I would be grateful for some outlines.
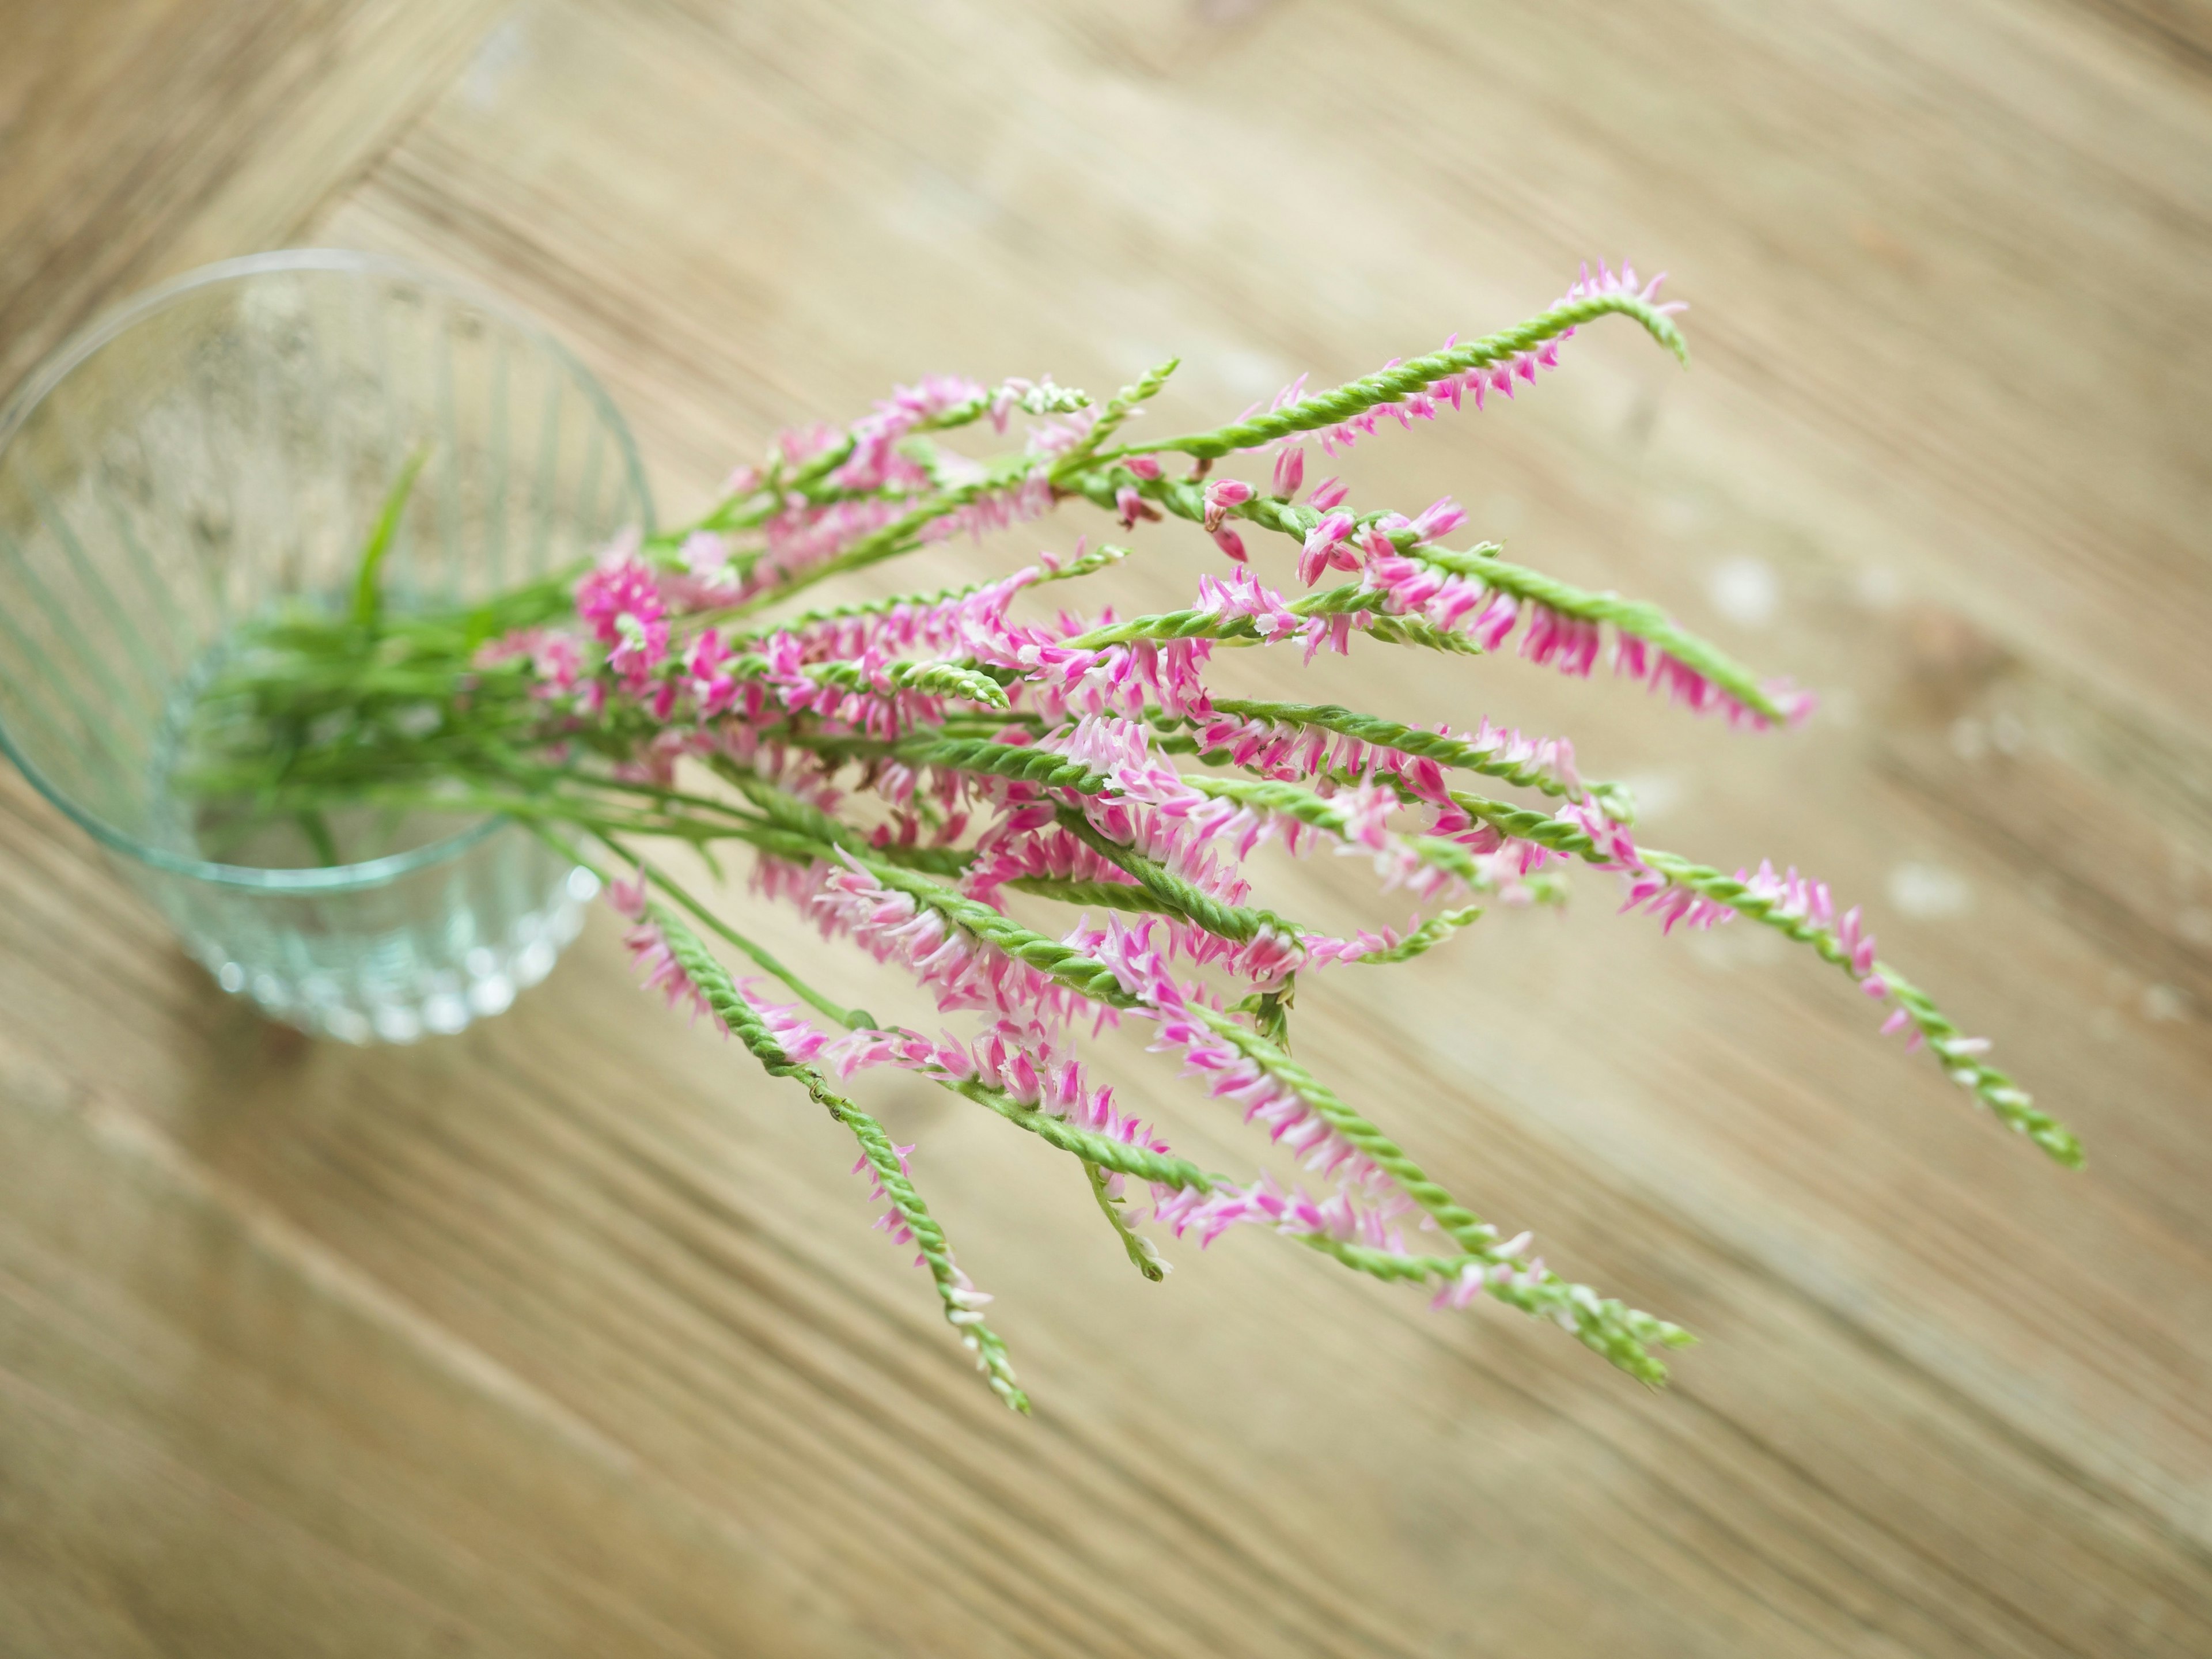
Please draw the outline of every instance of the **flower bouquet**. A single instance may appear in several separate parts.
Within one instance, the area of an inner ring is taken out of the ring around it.
[[[404,610],[386,601],[380,569],[415,470],[397,479],[345,605],[266,618],[198,697],[180,779],[213,816],[317,824],[331,811],[368,806],[507,814],[603,875],[646,982],[734,1037],[769,1074],[795,1082],[852,1134],[892,1237],[910,1244],[994,1391],[1026,1410],[1006,1349],[910,1175],[910,1153],[844,1091],[855,1073],[887,1066],[918,1073],[1071,1156],[1133,1268],[1156,1280],[1167,1270],[1154,1241],[1256,1225],[1376,1279],[1425,1285],[1443,1309],[1486,1297],[1552,1320],[1629,1374],[1657,1383],[1681,1328],[1553,1273],[1530,1247],[1463,1206],[1367,1113],[1292,1056],[1293,992],[1318,975],[1412,962],[1498,906],[1558,902],[1575,865],[1613,873],[1629,908],[1672,929],[1739,921],[1776,930],[1830,963],[1974,1100],[2066,1164],[2077,1143],[1878,952],[1860,913],[1795,869],[1723,872],[1638,841],[1628,791],[1581,776],[1567,740],[1336,706],[1216,696],[1208,672],[1221,652],[1505,653],[1579,677],[1599,667],[1753,731],[1793,726],[1812,699],[1750,672],[1650,605],[1572,586],[1479,545],[1454,544],[1464,514],[1447,497],[1413,516],[1353,505],[1343,483],[1307,471],[1382,430],[1507,397],[1553,368],[1577,329],[1617,314],[1687,362],[1660,285],[1601,267],[1524,325],[1406,360],[1327,392],[1296,385],[1215,429],[1131,443],[1124,430],[1176,368],[1167,362],[1101,404],[1049,381],[928,379],[848,425],[787,433],[693,525],[619,541],[593,564],[462,607]],[[1125,532],[1171,516],[1203,526],[1223,557],[1180,610],[1124,618],[1037,605],[1127,556],[1120,544],[1078,541],[1007,575],[948,591],[799,609],[809,589],[934,542],[1032,520],[1084,502]],[[879,1020],[795,974],[707,907],[647,850],[672,837],[707,858],[733,842],[751,851],[751,890],[910,976],[963,1029],[931,1033]],[[1261,1131],[1300,1172],[1215,1174],[1181,1157],[1101,1079],[1085,1037],[1135,1022],[1208,1094]],[[1424,911],[1407,928],[1331,936],[1267,906],[1251,890],[1249,860],[1268,841],[1370,858],[1381,890],[1404,890]],[[1006,429],[1018,413],[1030,423],[1019,449],[979,458],[944,446],[941,434]]]

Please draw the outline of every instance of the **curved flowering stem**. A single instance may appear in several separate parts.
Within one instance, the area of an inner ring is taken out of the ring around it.
[[[1501,1250],[1497,1230],[1460,1204],[1390,1139],[1273,1043],[1228,1016],[1194,1003],[1187,1012],[1307,1102],[1334,1130],[1381,1170],[1467,1254],[1462,1259],[1409,1257],[1308,1233],[1304,1241],[1361,1271],[1387,1277],[1436,1277],[1449,1284],[1462,1279],[1528,1312],[1552,1316],[1618,1366],[1649,1383],[1663,1382],[1667,1370],[1649,1351],[1650,1345],[1681,1346],[1692,1340],[1680,1328],[1595,1294],[1588,1286],[1567,1284],[1538,1265],[1518,1265],[1517,1250]]]
[[[1583,781],[1538,752],[1521,756],[1504,739],[1490,744],[1416,727],[1332,704],[1322,705],[1215,697],[1211,705],[1217,713],[1235,719],[1328,732],[1376,748],[1492,777],[1550,795],[1576,800],[1594,799],[1616,819],[1628,808],[1627,796],[1620,784]]]
[[[890,523],[866,535],[845,550],[818,564],[782,576],[756,598],[730,608],[732,615],[747,615],[826,580],[895,557],[923,545],[928,528],[989,495],[1017,486],[1031,476],[1031,464],[1025,460],[985,470],[983,475],[942,489]]]
[[[732,614],[747,615],[836,574],[878,562],[921,545],[919,532],[933,522],[981,496],[994,486],[992,482],[979,478],[939,491],[895,520],[863,538],[849,549],[814,568],[787,576],[755,599],[730,608]]]
[[[1537,1263],[1521,1267],[1492,1254],[1449,1257],[1407,1255],[1310,1233],[1299,1235],[1302,1243],[1355,1269],[1382,1279],[1443,1282],[1443,1298],[1452,1306],[1474,1287],[1531,1316],[1550,1317],[1619,1368],[1654,1386],[1667,1381],[1667,1369],[1649,1350],[1653,1347],[1680,1348],[1694,1344],[1696,1338],[1686,1329],[1613,1298],[1601,1298],[1589,1286],[1568,1281]]]
[[[835,1091],[815,1067],[793,1060],[702,941],[667,907],[648,901],[645,914],[662,933],[671,953],[726,1027],[747,1048],[770,1076],[797,1080],[827,1113],[852,1133],[884,1194],[913,1239],[939,1290],[947,1318],[975,1354],[993,1390],[1012,1409],[1027,1414],[1030,1405],[1016,1382],[1004,1345],[978,1313],[973,1288],[954,1263],[943,1232],[905,1173],[899,1152],[878,1121]]]
[[[1051,1114],[1021,1105],[1003,1091],[972,1080],[960,1081],[939,1079],[945,1086],[984,1106],[1061,1151],[1073,1154],[1097,1176],[1099,1170],[1132,1177],[1154,1186],[1205,1193],[1220,1179],[1182,1158],[1155,1152],[1082,1127]]]
[[[1011,579],[1000,577],[922,594],[900,594],[817,607],[757,628],[734,631],[726,637],[732,649],[741,649],[778,633],[802,634],[824,626],[952,611],[964,602],[1001,590]],[[1064,558],[1046,557],[1032,568],[1024,585],[1033,586],[1080,579],[1108,568],[1127,556],[1129,549],[1116,544],[1103,544],[1092,549],[1079,539],[1077,553]],[[678,631],[693,632],[718,627],[753,607],[749,602],[704,607],[684,613],[673,620]]]
[[[1466,791],[1450,790],[1446,793],[1450,803],[1474,818],[1489,824],[1505,835],[1559,853],[1574,854],[1600,864],[1607,862],[1611,855],[1601,847],[1588,824],[1577,818],[1548,814],[1539,810],[1498,801]]]
[[[1017,877],[1005,883],[1008,890],[1083,908],[1101,908],[1148,914],[1181,915],[1173,905],[1142,886],[1095,880],[1066,879],[1046,877]]]
[[[1498,548],[1488,544],[1459,553],[1419,544],[1400,549],[1411,557],[1447,573],[1475,580],[1492,590],[1539,604],[1559,615],[1613,627],[1620,634],[1638,639],[1684,664],[1769,725],[1787,726],[1800,720],[1809,705],[1776,689],[1711,644],[1680,628],[1657,605],[1584,589],[1495,556]]]
[[[718,532],[751,527],[777,511],[787,495],[796,494],[812,499],[832,499],[846,493],[820,487],[822,481],[848,462],[856,445],[849,432],[805,461],[793,465],[781,453],[772,459],[765,473],[744,468],[732,481],[733,488],[701,518],[688,525],[656,534],[653,544],[674,547],[698,531]]]
[[[1639,847],[1635,850],[1643,865],[1671,883],[1736,915],[1745,915],[1812,948],[1822,959],[1847,971],[1874,995],[1887,994],[1899,1005],[1891,1019],[1911,1024],[1954,1082],[1965,1088],[2010,1128],[2031,1139],[2056,1161],[2069,1167],[2081,1168],[2085,1158],[2077,1137],[2043,1109],[2008,1074],[1980,1060],[1983,1040],[1969,1037],[1922,991],[1881,959],[1869,957],[1863,967],[1835,928],[1792,910],[1782,891],[1764,890],[1746,880],[1656,849]]]
[[[1450,791],[1452,804],[1504,833],[1634,877],[1641,871],[1728,914],[1744,915],[1811,948],[1824,960],[1845,970],[1871,995],[1893,997],[1899,1007],[1892,1020],[1914,1028],[1951,1077],[2008,1127],[2034,1142],[2057,1163],[2079,1168],[2084,1157],[2077,1137],[2032,1101],[2010,1076],[1979,1060],[1983,1040],[1967,1036],[1923,991],[1870,952],[1871,940],[1860,939],[1857,947],[1837,928],[1795,905],[1790,882],[1757,882],[1741,874],[1733,876],[1661,849],[1635,844],[1616,827],[1599,836],[1586,821],[1550,815],[1459,791]],[[1650,907],[1658,890],[1646,883],[1632,893],[1631,906]]]
[[[1237,646],[1299,637],[1312,641],[1312,633],[1295,628],[1297,623],[1328,617],[1344,617],[1347,632],[1357,631],[1387,643],[1407,644],[1461,655],[1484,655],[1484,647],[1479,642],[1431,624],[1419,617],[1392,615],[1387,609],[1389,595],[1381,590],[1356,584],[1346,584],[1284,604],[1279,614],[1291,620],[1273,629],[1260,617],[1237,612],[1195,607],[1172,612],[1151,614],[1094,628],[1066,641],[1073,648],[1095,648],[1142,641],[1205,639]]]
[[[1146,1006],[1141,999],[1125,991],[1111,969],[1077,947],[1036,934],[986,903],[970,899],[937,882],[869,857],[848,853],[846,860],[890,889],[905,893],[1007,957],[1034,969],[1088,1000],[1110,1009],[1132,1010]]]
[[[629,864],[637,874],[679,903],[703,925],[722,936],[763,970],[775,978],[810,1006],[841,1026],[872,1025],[874,1021],[863,1011],[843,1008],[805,982],[763,947],[743,935],[716,916],[681,885],[617,841],[601,835],[600,842]],[[580,858],[575,851],[554,840],[552,843],[565,857]],[[607,881],[604,872],[593,869],[604,886]]]
[[[894,746],[890,754],[909,765],[938,767],[954,771],[988,775],[1097,796],[1106,789],[1108,781],[1085,762],[1047,750],[979,738],[949,738],[924,735]]]
[[[1418,524],[1389,514],[1345,514],[1339,520],[1345,537],[1440,573],[1586,624],[1605,623],[1649,650],[1621,647],[1615,653],[1619,672],[1699,692],[1705,681],[1760,725],[1787,726],[1801,721],[1812,706],[1803,693],[1761,678],[1709,642],[1681,628],[1655,605],[1584,589],[1498,557],[1494,543],[1458,553],[1436,546]],[[1368,611],[1380,622],[1425,632],[1395,640],[1387,626],[1364,625],[1361,630],[1395,642],[1436,644],[1436,634],[1468,653],[1499,643],[1516,619],[1512,610],[1481,609],[1488,622],[1481,645],[1414,615],[1398,615],[1412,586],[1400,569],[1377,562],[1370,552],[1370,586],[1342,588],[1290,604],[1285,609],[1299,616]],[[1208,524],[1216,510],[1273,531],[1304,545],[1330,515],[1282,499],[1256,495],[1219,509],[1209,509],[1205,491],[1186,480],[1092,474],[1076,482],[1096,503],[1110,506],[1120,488],[1129,488],[1188,521]],[[1198,619],[1210,613],[1193,611],[1122,624],[1121,638],[1250,635],[1252,627],[1209,629]],[[1567,659],[1575,672],[1588,672],[1589,656],[1571,653]],[[1523,654],[1539,654],[1533,627]],[[1396,578],[1386,586],[1372,585],[1377,574]],[[1698,678],[1676,674],[1676,663]]]
[[[783,508],[793,497],[811,504],[902,497],[915,492],[894,486],[852,487],[836,482],[854,465],[856,455],[880,457],[887,448],[920,453],[926,472],[928,451],[923,434],[966,427],[988,416],[1001,428],[1008,410],[1018,407],[1033,415],[1068,414],[1087,408],[1090,398],[1079,390],[1057,386],[1048,376],[1040,382],[1011,379],[995,388],[936,377],[900,390],[850,429],[805,442],[814,452],[800,459],[788,435],[763,470],[740,469],[721,501],[694,523],[656,535],[650,544],[673,548],[699,532],[714,533],[756,526]]]
[[[1439,945],[1462,929],[1480,920],[1484,913],[1480,907],[1466,907],[1443,912],[1419,926],[1396,945],[1360,952],[1346,959],[1361,965],[1390,965],[1413,959]]]
[[[909,690],[935,696],[963,698],[1000,711],[1009,707],[1005,689],[987,673],[955,661],[905,661],[892,662],[872,672],[859,664],[842,661],[807,665],[802,672],[820,684],[848,690],[888,691]]]
[[[1286,817],[1346,841],[1359,840],[1360,829],[1350,803],[1292,783],[1276,780],[1198,775],[1188,779],[1195,792],[1266,812]],[[1437,836],[1401,837],[1401,844],[1417,860],[1458,878],[1477,891],[1494,887],[1496,879],[1476,861],[1476,855],[1465,847]]]
[[[1635,293],[1599,293],[1562,303],[1518,326],[1471,343],[1410,359],[1395,367],[1302,398],[1282,408],[1206,431],[1127,447],[1101,459],[1173,451],[1200,459],[1216,459],[1344,422],[1369,410],[1425,389],[1446,377],[1509,361],[1601,316],[1613,313],[1632,317],[1686,367],[1688,349],[1678,328],[1659,306]]]
[[[1460,1204],[1395,1143],[1277,1045],[1231,1017],[1197,1003],[1185,1005],[1190,1015],[1305,1101],[1340,1136],[1382,1171],[1435,1220],[1440,1229],[1472,1254],[1496,1243],[1498,1231]]]
[[[1216,937],[1237,944],[1248,944],[1268,931],[1292,939],[1305,931],[1269,911],[1231,904],[1218,899],[1141,853],[1101,833],[1075,809],[1061,808],[1058,821],[1079,840],[1130,874],[1164,913],[1177,915]]]
[[[1136,383],[1125,387],[1109,402],[1086,434],[1063,453],[1048,475],[1055,481],[1083,467],[1106,441],[1113,435],[1126,421],[1159,392],[1180,364],[1180,357],[1172,357],[1145,374]]]

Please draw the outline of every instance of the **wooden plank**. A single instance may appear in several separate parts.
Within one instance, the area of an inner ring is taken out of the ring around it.
[[[214,6],[191,0],[13,0],[0,9],[8,52],[0,59],[0,385],[11,385],[70,330],[131,293],[202,263],[295,242],[327,193],[373,163],[434,90],[450,85],[498,10],[492,0],[233,0]]]
[[[1751,741],[1516,665],[1239,663],[1254,687],[1572,732],[1589,770],[1638,781],[1652,839],[1725,862],[1784,854],[1868,902],[1892,948],[2089,1136],[2093,1171],[2066,1178],[1972,1115],[1927,1064],[1879,1045],[1848,987],[1744,929],[1683,941],[1626,919],[1498,915],[1420,968],[1310,987],[1298,1041],[1488,1213],[1538,1227],[1552,1260],[1700,1331],[1670,1391],[1648,1396],[1549,1331],[1498,1311],[1443,1318],[1259,1237],[1225,1242],[1155,1289],[1132,1276],[1060,1163],[955,1101],[876,1089],[1041,1402],[1035,1423],[1010,1420],[964,1373],[910,1271],[876,1236],[833,1127],[634,997],[608,924],[509,1017],[447,1042],[364,1055],[288,1042],[222,1001],[20,783],[0,793],[0,1445],[26,1449],[1,1522],[39,1568],[0,1577],[0,1631],[295,1652],[364,1627],[468,1650],[1122,1652],[2190,1655],[2212,1650],[2212,1281],[2205,1005],[2212,935],[2203,666],[2206,349],[2191,315],[2208,231],[2212,100],[2191,62],[2096,9],[1835,2],[1782,24],[1762,8],[1115,8],[943,1],[915,9],[545,0],[518,9],[312,234],[412,253],[511,291],[580,347],[632,414],[672,513],[785,420],[850,412],[894,380],[945,367],[1109,386],[1176,349],[1190,364],[1155,421],[1218,416],[1309,367],[1328,377],[1542,304],[1586,248],[1674,264],[1698,359],[1689,377],[1603,330],[1515,405],[1360,448],[1346,465],[1362,501],[1418,503],[1450,488],[1522,557],[1642,592],[1828,694],[1831,714],[1796,739]],[[1109,1062],[1192,1156],[1238,1170],[1255,1147],[1129,1042]],[[1328,923],[1376,912],[1365,872],[1328,863],[1271,872],[1285,906]],[[1186,593],[1204,543],[1164,534],[1109,596],[1154,606]],[[938,580],[1073,535],[1072,521],[988,550],[939,550],[882,580]],[[758,924],[802,963],[836,962],[790,918]],[[921,1013],[863,974],[878,1012]]]

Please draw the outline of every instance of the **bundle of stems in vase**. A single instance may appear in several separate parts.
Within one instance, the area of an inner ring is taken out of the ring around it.
[[[1050,382],[925,380],[849,425],[787,433],[696,524],[613,545],[592,567],[447,611],[387,608],[380,570],[414,471],[396,483],[345,609],[271,619],[204,694],[188,781],[201,796],[312,824],[336,806],[368,805],[511,814],[603,874],[647,982],[732,1035],[771,1076],[793,1080],[852,1134],[893,1236],[915,1246],[951,1321],[1006,1402],[1027,1409],[1005,1350],[890,1135],[844,1091],[854,1073],[884,1066],[916,1073],[1068,1154],[1136,1271],[1164,1273],[1155,1240],[1258,1226],[1373,1278],[1425,1285],[1443,1309],[1489,1298],[1551,1320],[1630,1374],[1656,1383],[1682,1329],[1553,1273],[1530,1247],[1462,1206],[1361,1107],[1291,1055],[1292,994],[1334,973],[1412,962],[1498,906],[1558,900],[1574,866],[1613,873],[1626,902],[1672,930],[1735,921],[1777,931],[1831,964],[1977,1103],[2066,1164],[2077,1144],[1877,950],[1860,914],[1795,870],[1721,871],[1638,841],[1626,790],[1581,777],[1567,741],[1431,716],[1214,695],[1209,673],[1225,650],[1345,654],[1390,647],[1468,659],[1508,653],[1579,677],[1599,667],[1747,729],[1794,725],[1810,697],[1750,672],[1650,605],[1573,586],[1455,536],[1465,515],[1446,497],[1414,515],[1366,508],[1308,468],[1378,433],[1506,397],[1553,368],[1577,329],[1617,314],[1687,362],[1659,286],[1600,267],[1534,319],[1319,392],[1297,384],[1223,427],[1141,442],[1124,435],[1176,366],[1168,362],[1102,404]],[[1122,619],[1049,606],[1126,552],[1081,541],[1001,578],[945,591],[804,609],[793,602],[823,582],[949,538],[1027,520],[1085,504],[1123,532],[1170,517],[1203,526],[1221,555],[1181,609]],[[708,855],[735,842],[752,852],[751,890],[910,976],[959,1030],[886,1025],[795,975],[676,880],[647,848],[671,838]],[[1296,1171],[1213,1173],[1184,1159],[1117,1098],[1087,1050],[1103,1027],[1134,1023]],[[1356,854],[1421,908],[1407,928],[1334,936],[1256,898],[1249,860],[1267,842]],[[941,446],[935,434],[1009,426],[1027,424],[1022,447],[979,459]]]

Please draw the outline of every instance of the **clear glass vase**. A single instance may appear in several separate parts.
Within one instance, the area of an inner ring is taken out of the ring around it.
[[[425,457],[383,568],[390,608],[470,599],[585,561],[626,526],[650,529],[651,502],[632,439],[605,391],[544,329],[487,295],[386,258],[309,249],[234,260],[195,272],[130,302],[67,342],[0,410],[0,744],[42,792],[97,838],[224,988],[300,1028],[362,1043],[458,1030],[543,976],[577,928],[593,881],[550,847],[506,821],[373,816],[216,849],[166,782],[194,697],[246,624],[280,606],[344,605],[364,540],[403,466]]]

